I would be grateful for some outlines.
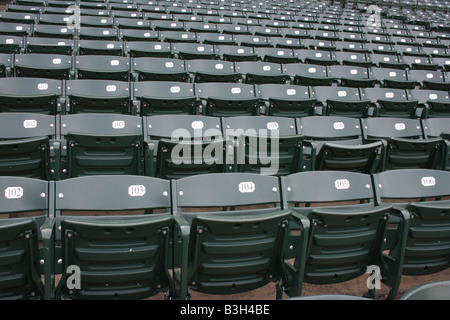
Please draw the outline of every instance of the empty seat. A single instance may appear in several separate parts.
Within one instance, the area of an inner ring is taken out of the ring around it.
[[[129,58],[125,57],[118,57],[106,55],[88,55],[84,56],[77,56],[75,59],[75,72],[78,79],[103,79],[125,81],[129,81],[130,77],[130,65]]]
[[[353,118],[334,116],[321,117],[313,116],[297,118],[297,127],[298,133],[304,137],[303,146],[302,170],[337,170],[370,173],[378,171],[379,167],[378,158],[383,150],[381,142],[373,142],[365,143],[363,137],[359,119]]]
[[[256,94],[254,86],[250,84],[234,83],[200,83],[195,86],[196,90],[196,94],[200,101],[203,115],[224,117],[227,116],[252,115],[259,115],[259,99]]]
[[[69,39],[74,39],[74,38],[77,33],[77,29],[75,28],[69,28],[65,25],[56,25],[36,24],[38,25],[34,25],[33,33],[34,37],[54,38]]]
[[[66,82],[66,90],[65,94],[66,98],[66,108],[65,112],[73,114],[82,113],[106,113],[129,114],[135,114],[137,110],[132,110],[131,97],[129,85],[128,83],[123,81],[103,80],[97,80],[87,79],[85,80],[70,80]]]
[[[116,28],[110,28],[90,27],[80,27],[78,31],[78,35],[80,40],[98,40],[113,41],[118,39],[118,32]]]
[[[37,113],[54,115],[61,111],[61,99],[63,96],[62,83],[60,80],[41,78],[2,78],[0,81],[0,112],[16,112]]]
[[[0,165],[0,175],[5,176],[19,176],[38,179],[49,180],[56,180],[59,176],[59,155],[60,149],[56,142],[57,134],[55,116],[39,114],[21,112],[23,113],[0,113],[0,152],[1,156]]]
[[[431,70],[409,70],[410,78],[414,81],[423,89],[450,91],[450,79],[444,75],[446,74],[440,70],[435,71]]]
[[[2,22],[0,25],[0,35],[21,36],[27,36],[31,34],[31,24],[18,23],[8,22]]]
[[[328,67],[329,75],[338,81],[338,85],[344,87],[358,87],[363,88],[370,87],[374,87],[376,83],[376,79],[372,78],[369,69],[364,67],[344,65],[334,65]]]
[[[369,266],[377,266],[381,277],[381,282],[388,287],[389,292],[388,299],[394,299],[399,287],[401,278],[401,258],[404,247],[404,242],[398,241],[396,250],[391,251],[391,257],[386,257],[383,251],[384,235],[387,225],[387,219],[392,207],[390,204],[379,204],[375,202],[375,196],[371,175],[352,172],[334,171],[311,171],[292,174],[281,178],[282,189],[286,194],[284,201],[284,207],[308,217],[310,224],[310,232],[305,269],[304,283],[320,284],[340,284],[359,277],[369,271]],[[374,298],[376,290],[375,286],[368,289],[367,296]]]
[[[142,159],[143,145],[142,118],[129,115],[99,114],[75,114],[61,116],[61,139],[62,149],[67,151],[62,153],[62,178],[69,178],[90,175],[120,174],[143,175],[143,157]]]
[[[282,64],[283,72],[291,77],[293,82],[292,83],[297,85],[312,86],[331,86],[333,79],[330,75],[329,77],[327,66],[315,64],[293,63],[288,63],[286,64]]]
[[[51,283],[47,281],[50,277],[45,277],[45,287],[41,277],[43,273],[39,266],[41,261],[52,261],[54,252],[52,240],[54,225],[54,220],[46,218],[49,214],[49,185],[47,181],[20,177],[0,177],[0,188],[4,194],[0,200],[1,213],[14,216],[23,212],[36,212],[33,216],[19,218],[11,217],[4,219],[0,219],[0,241],[2,248],[2,263],[0,281],[0,295],[5,299],[34,299],[38,300],[51,297],[46,295],[46,290],[50,291]]]
[[[449,253],[448,246],[449,236],[448,232],[449,218],[442,212],[447,212],[450,204],[446,198],[449,194],[449,172],[440,170],[418,169],[405,169],[378,173],[374,177],[374,184],[379,203],[391,203],[395,205],[396,210],[392,210],[392,214],[399,213],[410,217],[409,222],[406,226],[406,233],[403,225],[393,217],[389,219],[392,227],[388,229],[386,250],[392,250],[392,244],[402,238],[406,241],[402,269],[402,275],[415,276],[430,275],[449,268]]]
[[[9,54],[4,53],[0,53],[0,78],[2,78],[10,75],[11,71],[12,61],[12,56]]]
[[[216,57],[215,51],[213,45],[194,43],[172,43],[172,51],[175,56],[179,59],[191,60],[194,59],[215,59]]]
[[[185,61],[188,73],[189,72],[192,77],[195,83],[212,82],[238,82],[241,78],[239,74],[235,71],[235,67],[234,62],[222,60],[197,59],[193,60]]]
[[[249,84],[274,83],[285,83],[290,77],[282,72],[281,64],[277,63],[257,61],[256,62],[244,61],[242,62],[236,62],[235,65],[236,72],[242,75],[244,78],[243,82]]]
[[[419,104],[418,100],[408,94],[408,90],[391,88],[364,88],[362,91],[362,96],[366,99],[370,100],[374,108],[374,115],[381,117],[393,117],[418,118],[426,116],[426,111],[425,114]]]
[[[429,283],[420,285],[409,290],[403,294],[400,298],[400,300],[423,300],[421,301],[428,300],[449,300],[450,285],[450,281],[437,281]]]
[[[83,177],[60,181],[55,186],[55,191],[58,195],[55,204],[56,215],[59,223],[58,234],[60,238],[61,254],[60,259],[62,266],[61,280],[56,288],[52,289],[52,294],[55,299],[143,299],[151,297],[161,292],[167,294],[167,298],[174,297],[177,280],[171,278],[168,271],[174,269],[169,257],[172,248],[172,237],[178,237],[180,227],[170,213],[170,181],[149,177],[105,175],[101,177]],[[77,266],[82,275],[80,281],[81,290],[76,288],[71,289],[64,284],[70,280],[70,265]],[[162,213],[146,214],[140,213],[157,209]],[[186,236],[173,245],[184,245]],[[111,211],[120,213],[115,215],[106,215]],[[88,216],[85,212],[97,214],[97,216]],[[74,254],[82,251],[86,254]],[[99,217],[98,212],[103,213]]]
[[[28,37],[26,41],[25,47],[25,51],[28,53],[56,54],[72,55],[74,52],[74,40],[70,39],[51,38],[39,37]]]
[[[157,41],[127,41],[125,46],[125,50],[131,58],[138,57],[155,57],[170,58],[173,56],[171,47],[169,43],[165,43]]]
[[[185,61],[181,59],[152,57],[138,57],[132,59],[132,71],[136,80],[139,81],[180,81],[184,82],[189,80],[189,74],[185,66]]]
[[[435,169],[442,142],[442,138],[424,138],[421,125],[420,120],[416,119],[392,118],[371,118],[369,119],[362,119],[362,128],[365,141],[383,141],[384,149],[381,167],[381,171],[398,169],[425,168]]]
[[[119,39],[123,40],[124,41],[159,41],[159,32],[157,31],[152,30],[132,29],[120,29],[119,32]]]
[[[311,96],[309,87],[305,86],[285,84],[260,84],[255,87],[258,91],[257,93],[265,108],[265,113],[267,116],[290,117],[314,116],[315,110],[316,99]]]
[[[197,99],[193,84],[191,83],[167,81],[142,81],[138,82],[135,82],[133,88],[133,98],[138,100],[138,112],[141,116],[145,116],[159,114],[197,114]]]
[[[389,68],[372,68],[372,72],[373,78],[377,79],[380,85],[380,86],[388,88],[407,89],[414,89],[416,85],[417,81],[409,78],[406,70],[395,69]]]
[[[332,87],[316,86],[312,88],[320,107],[322,107],[322,115],[334,115],[350,117],[357,117],[362,118],[370,116],[370,101],[363,96],[361,94],[358,88],[346,87]]]
[[[293,118],[268,116],[263,117],[245,116],[223,118],[222,123],[223,131],[225,137],[233,139],[234,143],[234,162],[236,171],[240,172],[255,173],[280,176],[300,171],[301,157],[301,150],[303,137],[297,133],[295,121]]]
[[[425,138],[433,138],[440,137],[443,139],[442,148],[436,167],[445,170],[450,171],[450,126],[450,117],[443,117],[439,118],[430,118],[421,120]]]
[[[121,41],[109,41],[87,40],[79,40],[77,43],[77,55],[99,55],[120,56],[124,55],[123,45]]]
[[[255,53],[259,56],[262,61],[265,61],[275,63],[294,63],[298,61],[298,59],[295,55],[294,51],[292,49],[288,48],[255,48]]]
[[[186,176],[224,172],[226,166],[233,165],[233,161],[227,158],[226,151],[227,142],[222,136],[220,118],[197,115],[155,115],[144,117],[144,131],[147,149],[148,166],[146,168],[146,175],[153,175],[161,178],[170,179],[178,179]]]
[[[187,267],[189,271],[186,280],[186,289],[207,294],[232,294],[246,292],[259,288],[273,281],[282,281],[282,285],[277,287],[276,299],[280,299],[283,292],[290,296],[300,296],[301,292],[305,249],[304,245],[308,232],[308,221],[299,215],[292,216],[289,210],[281,210],[280,205],[279,183],[277,177],[242,173],[219,173],[192,176],[174,181],[174,193],[176,197],[174,202],[175,214],[188,222],[190,229],[190,240],[197,239],[198,246],[189,246],[187,254],[190,258]],[[290,229],[298,231],[288,236]],[[264,204],[268,204],[263,208],[259,207]],[[189,296],[187,291],[183,297]],[[196,237],[200,232],[202,237]],[[219,279],[215,274],[221,274]],[[282,249],[289,247],[293,250]]]
[[[317,49],[313,50],[309,49],[297,49],[299,50],[295,50],[295,52],[298,57],[300,61],[306,64],[315,64],[328,66],[337,64],[338,63],[335,57],[334,56],[332,51],[328,51]]]
[[[251,47],[240,46],[234,45],[215,45],[217,55],[222,59],[228,61],[238,62],[245,61],[257,61],[258,55],[253,51],[255,50]]]
[[[73,68],[72,63],[72,56],[62,55],[29,53],[27,54],[17,54],[14,58],[14,73],[16,77],[34,77],[63,80],[71,78],[71,72]]]
[[[418,101],[418,106],[422,108],[425,112],[423,114],[423,118],[434,117],[450,117],[450,95],[448,91],[433,90],[421,89],[408,90],[409,97]]]

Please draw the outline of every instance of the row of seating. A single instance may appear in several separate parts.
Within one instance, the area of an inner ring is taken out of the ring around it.
[[[346,70],[331,68],[334,76],[313,76],[318,73],[323,74],[329,69],[311,65],[303,65],[308,69],[314,69],[314,73],[296,74],[296,84],[262,83],[202,82],[198,83],[163,80],[128,82],[116,80],[96,79],[61,80],[41,78],[13,77],[0,79],[0,112],[23,112],[55,115],[89,113],[122,114],[146,116],[161,114],[185,114],[223,117],[245,115],[265,115],[285,117],[298,117],[318,115],[325,116],[333,115],[362,118],[373,117],[434,118],[448,118],[450,101],[448,91],[425,89],[412,89],[368,87],[356,86],[364,80],[345,78]],[[213,74],[205,63],[204,73],[196,75],[206,80],[213,80],[217,77],[234,77],[235,73],[225,74]],[[337,79],[342,82],[353,82],[354,86],[338,86],[331,84]],[[157,69],[161,69],[161,65],[156,65],[153,72],[146,72],[157,75]],[[300,84],[309,80],[313,86]],[[186,71],[180,69],[181,74],[185,75]],[[224,65],[216,61],[215,65]],[[338,77],[338,71],[343,73]]]
[[[163,291],[169,299],[187,299],[191,291],[213,294],[232,294],[250,291],[272,282],[278,283],[276,298],[301,296],[303,283],[327,284],[344,282],[361,276],[370,268],[378,271],[376,279],[388,287],[390,300],[396,296],[403,275],[419,276],[438,272],[449,268],[448,223],[450,173],[432,170],[412,169],[379,173],[375,175],[335,171],[303,172],[280,178],[256,174],[226,173],[199,175],[175,180],[130,176],[95,176],[75,178],[55,182],[15,177],[0,177],[0,189],[4,190],[0,199],[0,212],[9,214],[9,218],[0,220],[2,252],[2,272],[0,276],[0,297],[34,299],[143,299]],[[22,211],[37,211],[34,217],[16,218]],[[91,215],[88,213],[114,211],[113,216]],[[368,286],[368,297],[374,297],[375,287]],[[411,201],[406,199],[425,197],[432,201]],[[58,274],[62,275],[56,287],[55,279]]]
[[[193,115],[164,115],[141,117],[127,115],[85,114],[55,116],[24,113],[0,113],[0,142],[1,150],[0,171],[2,175],[31,177],[48,180],[56,180],[88,175],[121,174],[155,176],[163,178],[175,178],[206,173],[225,172],[249,172],[281,176],[301,171],[340,170],[367,173],[406,168],[427,168],[449,170],[449,118],[426,119],[376,118],[361,119],[331,116],[294,118],[265,116],[212,117]]]

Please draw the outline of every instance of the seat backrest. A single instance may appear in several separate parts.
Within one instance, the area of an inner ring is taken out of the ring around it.
[[[374,185],[378,203],[392,203],[395,207],[408,212],[411,216],[408,229],[403,267],[403,275],[424,275],[439,272],[450,267],[448,245],[449,238],[448,227],[450,220],[447,213],[450,206],[449,196],[450,192],[450,176],[449,171],[424,169],[405,169],[401,170],[392,170],[388,172],[380,172],[374,176]]]
[[[216,60],[196,59],[187,61],[186,62],[186,66],[189,73],[193,75],[193,80],[195,83],[212,82],[237,82],[241,79],[235,69],[234,63],[230,61]]]
[[[2,194],[0,201],[1,214],[11,214],[23,212],[42,212],[38,215],[21,218],[10,218],[0,219],[0,244],[2,248],[2,262],[0,280],[0,296],[4,299],[44,299],[44,287],[41,281],[39,263],[42,256],[39,250],[39,242],[42,238],[40,229],[49,213],[49,183],[46,181],[20,177],[2,177],[0,179],[0,187]]]
[[[281,210],[281,199],[278,178],[256,174],[236,173],[198,175],[176,180],[172,184],[174,200],[175,215],[183,217],[190,225],[191,235],[188,253],[189,259],[187,281],[189,289],[208,294],[230,294],[250,291],[282,278],[286,287],[284,291],[291,295],[298,295],[301,291],[303,257],[302,242],[303,236],[295,237],[296,242],[289,243],[287,227],[292,218],[290,212]],[[294,252],[295,268],[288,268],[287,256]],[[300,224],[301,234],[307,234],[305,226]],[[219,280],[214,274],[221,274]],[[290,254],[287,248],[291,248]]]
[[[309,171],[281,177],[282,191],[285,195],[283,202],[285,207],[301,213],[309,218],[311,222],[310,237],[308,243],[304,282],[319,284],[327,284],[343,282],[356,278],[365,273],[368,266],[377,264],[383,271],[381,251],[388,213],[391,207],[390,205],[382,206],[375,205],[373,187],[370,175],[350,172],[328,171]]]
[[[0,113],[0,152],[1,156],[0,165],[0,174],[3,176],[18,176],[48,180],[49,179],[56,179],[58,173],[54,170],[59,166],[59,158],[53,144],[57,136],[57,128],[55,116],[30,113]]]
[[[87,56],[76,56],[76,62],[75,69],[78,79],[102,79],[111,80],[128,81],[130,76],[130,63],[128,57],[121,57],[98,55],[89,55]]]
[[[131,106],[131,97],[129,84],[123,81],[116,81],[96,79],[87,79],[83,80],[70,80],[66,82],[66,95],[67,99],[66,104],[66,112],[71,114],[84,113],[109,113],[128,114],[132,113]]]
[[[56,297],[76,299],[141,299],[153,296],[159,292],[166,292],[170,295],[174,294],[169,274],[169,266],[170,243],[174,224],[170,211],[171,193],[169,181],[150,177],[142,177],[124,175],[120,176],[105,175],[100,177],[83,177],[64,180],[55,185],[56,200],[55,205],[58,221],[60,222],[62,254],[62,282],[66,281],[68,275],[67,266],[76,265],[81,271],[80,288],[70,289],[63,284],[56,288]],[[81,216],[80,211],[121,211],[149,210],[151,209],[162,209],[164,213],[126,215],[122,214],[110,216]],[[85,252],[85,254],[78,255],[74,252]],[[108,243],[107,250],[102,243]],[[136,264],[137,259],[140,263]]]
[[[14,68],[15,76],[20,77],[28,77],[45,78],[62,80],[71,78],[72,62],[72,57],[65,55],[43,54],[29,54],[17,54],[14,58]]]
[[[55,115],[60,107],[60,103],[59,99],[63,96],[62,81],[53,79],[37,78],[2,78],[0,81],[0,112],[13,112],[36,113]]]
[[[411,289],[405,293],[400,297],[400,300],[448,300],[450,297],[450,281],[439,281],[430,283],[420,285]]]
[[[142,118],[129,115],[99,114],[77,114],[61,116],[61,133],[62,143],[67,149],[67,154],[62,153],[63,176],[72,177],[95,174],[132,174],[141,175],[143,172],[142,145],[143,141]]]
[[[142,81],[134,83],[133,95],[140,101],[140,115],[144,116],[160,114],[197,114],[197,98],[193,83],[168,81]]]
[[[375,109],[376,116],[380,117],[401,118],[399,117],[409,118],[413,118],[413,119],[426,113],[417,114],[416,110],[418,109],[418,101],[408,95],[408,91],[404,89],[388,88],[366,88],[362,89],[362,97],[370,100]]]
[[[365,118],[369,116],[369,112],[370,100],[362,98],[359,88],[345,87],[334,87],[316,86],[312,88],[318,101],[323,105],[324,111],[323,115],[332,115],[350,117]]]
[[[152,57],[138,57],[133,59],[132,64],[132,68],[133,72],[137,73],[137,77],[138,81],[177,81],[184,82],[189,79],[189,75],[186,69],[185,65],[185,61],[181,59],[168,58]]]

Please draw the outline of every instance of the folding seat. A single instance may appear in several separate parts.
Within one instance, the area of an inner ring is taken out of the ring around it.
[[[235,70],[234,62],[221,60],[197,59],[193,60],[186,61],[186,67],[188,71],[192,78],[193,82],[197,83],[210,82],[231,82],[235,83],[241,80],[240,76]]]
[[[308,48],[311,50],[330,51],[336,51],[336,48],[335,41],[328,40],[312,39],[302,39],[302,43]]]
[[[4,12],[0,12],[0,21],[1,23],[5,22],[10,23],[29,24],[33,24],[37,23],[38,19],[38,14],[34,13],[12,12],[6,11],[2,11]]]
[[[297,85],[312,86],[331,86],[333,79],[332,77],[328,75],[328,67],[324,65],[313,64],[303,63],[287,63],[282,65],[283,69],[283,73],[289,75],[292,79],[292,83]]]
[[[167,81],[141,81],[133,84],[133,99],[138,101],[138,112],[142,116],[161,114],[197,114],[197,98],[195,94],[194,85],[191,83]]]
[[[395,45],[394,47],[397,52],[403,56],[424,56],[426,55],[423,51],[421,46],[412,44],[413,45]]]
[[[144,170],[143,157],[143,142],[142,119],[133,115],[105,114],[91,113],[93,114],[73,114],[61,116],[61,164],[62,170],[61,179],[90,175],[119,174],[142,175]]]
[[[292,174],[281,178],[282,192],[286,194],[284,200],[284,207],[307,217],[310,222],[310,235],[307,246],[307,255],[305,269],[304,283],[317,284],[343,284],[377,268],[379,279],[389,290],[388,299],[394,299],[399,288],[401,277],[401,259],[404,246],[404,241],[399,240],[388,257],[383,253],[384,235],[387,225],[387,219],[392,207],[390,204],[379,204],[375,202],[374,187],[371,179],[371,175],[353,172],[333,171],[312,171]],[[374,299],[377,287],[373,283],[365,295]],[[403,217],[402,223],[408,223],[407,217]]]
[[[258,84],[256,87],[259,98],[263,104],[265,116],[289,117],[293,118],[314,115],[315,109],[316,99],[311,96],[309,86],[304,86],[289,84]]]
[[[181,59],[153,57],[138,57],[132,59],[132,73],[134,74],[134,78],[138,81],[176,81],[185,82],[189,80],[189,74],[185,66],[185,61]]]
[[[395,229],[398,222],[390,217],[389,221],[392,227],[388,229],[386,250],[393,252],[390,245],[401,239],[406,242],[403,254],[402,275],[415,276],[431,275],[449,268],[449,255],[448,246],[449,236],[448,229],[449,221],[448,216],[442,213],[448,211],[449,205],[448,199],[450,182],[449,171],[423,169],[405,169],[377,173],[374,177],[374,184],[378,202],[383,204],[390,203],[394,204],[393,213],[399,212],[405,216],[411,216],[406,226],[407,232],[402,231],[405,227],[400,223],[399,227],[400,231]]]
[[[310,39],[311,37],[310,30],[305,28],[306,29],[302,29],[292,28],[293,27],[289,28],[283,29],[280,31],[283,36],[283,37],[287,38],[300,39]]]
[[[122,29],[123,29],[144,30],[148,32],[151,28],[151,22],[148,20],[133,18],[115,18],[115,26],[121,30]]]
[[[201,43],[218,46],[221,45],[237,45],[234,40],[234,39],[233,35],[227,34],[213,33],[197,32],[197,38],[199,43]]]
[[[347,41],[343,41],[341,42],[337,42],[335,43],[337,52],[338,51],[347,52],[353,52],[370,53],[370,51],[366,46],[366,44],[361,42]]]
[[[422,49],[424,53],[428,56],[430,56],[433,58],[448,58],[450,55],[447,48],[438,48],[432,47],[434,48],[423,47]]]
[[[384,146],[383,157],[381,160],[381,171],[411,168],[435,168],[442,145],[442,138],[425,138],[423,134],[420,119],[389,118],[372,118],[362,119],[362,126],[364,141],[382,141]]]
[[[162,21],[156,20],[158,21],[152,21],[151,24],[151,29],[162,32],[171,31],[171,32],[176,31],[182,32],[185,31],[185,26],[183,22],[179,22],[171,20],[160,20]]]
[[[19,12],[28,13],[37,14],[41,13],[42,7],[40,6],[35,6],[12,4],[8,4],[6,10],[4,11],[11,12]]]
[[[126,41],[134,42],[135,41],[150,41],[148,42],[155,41],[159,41],[159,32],[157,31],[152,30],[130,29],[120,29],[119,32],[119,40]]]
[[[245,35],[240,34],[236,35],[232,35],[237,45],[247,47],[260,48],[258,47],[268,48],[272,47],[272,44],[271,44],[266,36],[249,35]]]
[[[56,197],[55,212],[58,228],[56,245],[61,246],[61,255],[56,255],[62,266],[61,280],[52,293],[53,299],[65,299],[76,300],[119,299],[130,300],[145,299],[161,293],[165,294],[167,299],[173,298],[176,293],[175,289],[180,287],[179,280],[172,278],[169,273],[175,268],[169,257],[174,247],[185,246],[187,235],[180,236],[181,227],[174,216],[170,214],[171,193],[169,181],[157,178],[127,175],[104,175],[100,177],[89,176],[59,181],[55,186]],[[79,267],[80,275],[80,288],[69,288],[65,283],[70,280],[72,265]],[[153,214],[141,214],[145,211],[162,212]],[[180,238],[172,244],[173,237]],[[76,254],[82,251],[86,254]]]
[[[323,40],[335,42],[340,40],[339,34],[335,32],[328,30],[313,30],[315,31],[311,31],[310,33],[312,37],[313,38],[317,40]]]
[[[6,54],[18,53],[23,50],[24,46],[23,37],[15,36],[4,35],[0,35],[0,53],[8,53]]]
[[[83,27],[95,27],[108,28],[112,28],[115,26],[113,17],[101,16],[91,16],[81,15],[80,18],[80,26]]]
[[[391,54],[370,54],[370,59],[372,62],[372,66],[375,67],[380,68],[395,69],[399,69],[404,70],[409,68],[407,67],[409,67],[407,63],[403,61],[403,56],[402,56],[395,53]]]
[[[332,77],[338,81],[338,85],[344,87],[350,87],[361,88],[374,87],[377,80],[371,77],[370,70],[371,69],[358,66],[342,65],[334,65],[328,67],[328,75]]]
[[[336,116],[328,116],[324,117],[316,116],[305,116],[307,117],[297,118],[297,132],[304,137],[301,164],[302,171],[317,170],[339,170],[366,173],[376,172],[378,169],[378,158],[381,152],[382,142],[364,143],[359,119]]]
[[[115,19],[121,18],[132,19],[144,19],[145,21],[145,17],[143,13],[138,11],[122,10],[110,10],[110,16],[114,18]]]
[[[71,16],[71,12],[66,11],[67,9],[66,7],[63,14],[57,13],[44,13],[39,15],[39,19],[37,23],[37,24],[42,25],[55,25],[67,27],[71,26],[76,27],[77,21],[74,16],[72,18]]]
[[[229,34],[233,34],[233,32],[222,32],[222,30],[220,27],[220,25],[229,25],[233,23],[231,17],[227,17],[220,15],[214,16],[216,15],[209,17],[207,17],[205,22],[217,24],[218,25],[218,29],[220,32],[221,33]],[[235,31],[240,31],[238,30],[237,30]]]
[[[133,3],[109,3],[109,9],[112,11],[130,11],[135,12],[139,11],[138,8],[137,4]]]
[[[334,40],[336,41],[343,40],[341,41],[357,43],[363,44],[368,42],[366,38],[364,33],[360,32],[349,32],[341,31],[337,33],[338,37],[338,40]]]
[[[381,43],[383,44],[375,43],[366,43],[365,46],[370,52],[374,54],[389,55],[397,55],[398,53],[393,44],[387,44]]]
[[[73,39],[48,38],[42,37],[27,37],[24,49],[26,53],[31,53],[54,54],[71,55],[74,53],[75,43]]]
[[[52,25],[38,24],[34,26],[33,33],[34,37],[52,38],[67,39],[74,39],[74,38],[77,33],[77,29],[75,28],[69,28],[65,25]]]
[[[144,18],[151,21],[173,21],[173,15],[169,14],[165,12],[143,12],[144,14],[143,18]]]
[[[332,51],[321,50],[303,49],[297,49],[299,50],[295,50],[296,55],[298,56],[299,60],[305,64],[314,64],[328,66],[338,64],[337,60],[334,56]]]
[[[430,60],[432,64],[436,64],[438,66],[437,68],[442,70],[445,71],[450,71],[450,56],[446,58],[444,57],[436,57],[432,56],[431,55]]]
[[[66,107],[65,113],[75,114],[82,113],[105,113],[128,114],[135,114],[136,112],[131,103],[131,98],[129,84],[124,81],[100,80],[93,80],[88,79],[84,80],[68,80],[66,83],[65,97]]]
[[[301,296],[305,247],[309,227],[308,220],[298,214],[292,215],[290,210],[281,210],[280,205],[279,182],[277,177],[243,173],[219,173],[192,176],[173,181],[174,207],[174,215],[188,222],[190,229],[190,246],[186,247],[185,253],[190,257],[187,265],[186,292],[180,298],[186,299],[190,290],[206,294],[233,294],[247,292],[264,286],[272,282],[280,282],[276,287],[276,298],[281,299],[283,292],[289,296]],[[201,232],[201,237],[196,236]]]
[[[294,63],[299,61],[295,54],[293,50],[288,48],[265,48],[255,47],[254,49],[255,53],[259,56],[260,60],[263,61],[275,63]]]
[[[227,140],[222,137],[222,131],[220,118],[198,115],[177,115],[171,114],[161,115],[148,116],[143,118],[144,124],[144,133],[146,145],[146,154],[147,160],[146,175],[154,176],[166,179],[178,179],[187,176],[202,174],[209,174],[226,171],[225,166],[233,166],[233,161],[227,158]]]
[[[40,261],[47,262],[51,265],[53,249],[52,244],[54,220],[48,217],[49,213],[49,182],[41,180],[21,177],[0,177],[0,187],[5,196],[0,199],[1,215],[10,214],[10,218],[0,219],[0,241],[2,248],[2,263],[0,281],[0,294],[2,298],[14,300],[18,299],[41,300],[48,298],[46,294],[50,287],[49,278],[45,276],[45,285],[41,279],[43,272]],[[33,212],[33,215],[25,215],[25,217],[14,217],[24,212]]]
[[[404,293],[400,298],[400,300],[404,300],[408,301],[413,300],[423,300],[421,301],[430,300],[447,300],[450,298],[449,294],[450,290],[450,281],[437,281],[420,285],[413,288]]]
[[[415,82],[423,89],[450,91],[450,77],[445,77],[445,73],[440,70],[432,71],[434,70],[409,70],[410,79]]]
[[[234,144],[234,167],[237,172],[242,172],[259,174],[280,176],[300,171],[302,145],[303,137],[297,133],[295,119],[286,117],[282,117],[266,116],[262,117],[246,116],[239,116],[235,117],[222,118],[222,125],[224,136],[233,140]]]
[[[0,176],[18,176],[37,179],[48,180],[57,180],[59,176],[59,145],[57,141],[57,133],[55,117],[50,115],[23,112],[19,113],[0,113],[0,122],[1,126],[0,133],[0,152],[1,156],[0,167]]]
[[[416,56],[403,56],[402,59],[408,66],[410,70],[437,70],[439,66],[438,64],[433,61],[430,57]]]
[[[301,39],[285,37],[270,37],[269,40],[272,45],[274,48],[295,49],[306,49],[301,41]]]
[[[0,112],[14,112],[37,113],[52,115],[57,114],[61,109],[62,98],[63,96],[62,82],[54,79],[38,78],[17,78],[11,77],[0,79]]]
[[[414,89],[416,85],[417,81],[413,80],[408,77],[408,72],[405,70],[390,68],[379,68],[373,67],[375,68],[371,68],[373,78],[377,79],[380,86],[385,88],[408,89]]]
[[[314,95],[318,102],[318,107],[322,109],[321,115],[331,115],[364,118],[370,116],[370,100],[364,98],[360,93],[359,88],[343,87],[314,86],[312,88]]]
[[[258,59],[258,55],[254,51],[253,47],[240,46],[236,45],[216,45],[216,54],[223,60],[235,62],[248,61],[255,61]]]
[[[78,31],[78,35],[80,40],[98,40],[113,41],[118,39],[117,29],[115,28],[110,28],[90,27],[81,27]]]
[[[204,44],[196,43],[172,43],[172,52],[178,59],[191,60],[196,59],[200,59],[204,60],[209,59],[211,60],[216,58],[215,50],[213,45]]]
[[[139,41],[126,41],[125,46],[125,51],[127,55],[133,58],[138,57],[151,57],[170,58],[174,57],[173,56],[171,44],[158,41],[146,40],[142,39]]]
[[[388,34],[375,34],[367,33],[366,36],[365,35],[367,41],[373,44],[394,44],[394,42],[393,42]]]
[[[93,7],[87,6],[82,2],[80,2],[80,12],[81,16],[96,16],[111,17],[111,12],[106,7],[106,10],[103,6],[95,6]],[[71,5],[76,5],[76,1],[75,3],[65,6],[68,7]],[[99,5],[102,3],[97,3],[97,5]],[[57,0],[61,3],[62,1]]]
[[[109,41],[87,40],[78,40],[77,43],[77,55],[81,56],[84,55],[98,55],[119,56],[123,56],[124,54],[123,45],[122,41]]]
[[[178,31],[161,31],[160,34],[160,39],[163,41],[173,43],[194,43],[198,42],[196,33],[194,32]]]
[[[414,119],[415,118],[421,118],[426,116],[426,112],[424,112],[423,107],[419,105],[419,101],[410,95],[408,90],[403,89],[385,88],[364,88],[362,91],[362,96],[366,99],[370,100],[372,105],[374,108],[374,116],[381,117],[408,118]]]
[[[189,32],[202,33],[218,33],[218,29],[216,24],[203,22],[186,22],[185,25],[185,30]]]
[[[430,118],[422,120],[422,126],[424,133],[425,138],[441,137],[443,140],[441,156],[441,160],[438,161],[437,168],[444,170],[450,171],[450,131],[449,127],[450,123],[449,117],[442,117],[438,118]]]
[[[200,83],[195,85],[196,94],[200,101],[203,115],[221,117],[248,115],[259,115],[259,99],[255,91],[254,85],[250,84],[236,83]]]
[[[344,52],[336,51],[333,55],[336,60],[338,64],[352,66],[368,68],[372,67],[373,63],[372,59],[370,54],[363,52]]]
[[[11,72],[12,58],[10,54],[0,53],[0,78],[2,78],[10,75]]]
[[[241,61],[235,63],[235,68],[238,73],[242,75],[244,79],[244,83],[252,84],[271,83],[280,83],[282,84],[289,80],[289,76],[283,73],[280,62],[278,63],[259,61],[254,62],[248,61]]]
[[[72,64],[72,57],[65,55],[48,54],[28,53],[26,54],[16,54],[14,58],[13,67],[14,75],[17,77],[35,77],[51,79],[57,79],[59,80],[71,78]]]
[[[409,98],[414,99],[418,101],[418,106],[424,109],[423,118],[446,117],[450,117],[450,103],[449,92],[445,91],[434,90],[418,89],[408,90]]]
[[[276,27],[260,26],[251,26],[250,29],[252,33],[256,36],[272,37],[276,37],[276,36],[280,37],[282,36],[280,30],[281,29]]]
[[[6,22],[2,22],[0,25],[0,35],[18,36],[21,37],[27,36],[31,34],[31,32],[32,28],[30,24],[10,23]]]
[[[130,77],[130,63],[128,57],[120,57],[105,55],[88,55],[84,56],[76,56],[75,59],[76,63],[75,68],[77,79],[105,79],[112,80],[129,81]]]

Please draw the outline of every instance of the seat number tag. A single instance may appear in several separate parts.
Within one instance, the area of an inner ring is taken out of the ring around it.
[[[436,184],[436,179],[434,177],[430,176],[431,177],[425,177],[421,178],[421,184],[426,187],[433,186],[437,185]]]
[[[335,180],[335,188],[339,190],[345,190],[350,188],[350,183],[348,179],[339,179]]]
[[[18,199],[22,198],[23,194],[23,188],[19,186],[14,186],[16,187],[7,187],[5,190],[4,194],[7,199]]]
[[[255,184],[252,182],[241,182],[238,187],[240,192],[243,193],[251,193],[255,191]]]
[[[129,196],[134,197],[141,197],[145,195],[146,193],[146,187],[143,185],[130,185],[128,189],[128,192]]]

